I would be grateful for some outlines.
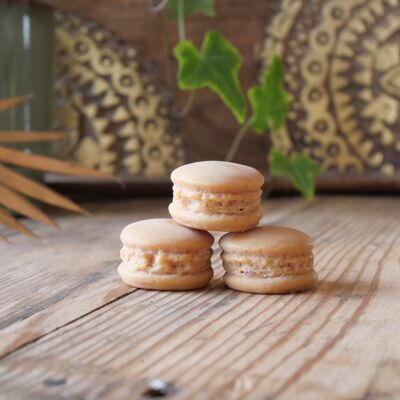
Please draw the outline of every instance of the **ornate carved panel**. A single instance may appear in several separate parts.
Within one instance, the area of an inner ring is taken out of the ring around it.
[[[167,100],[168,96],[162,95],[150,68],[146,64],[144,60],[139,60],[135,49],[117,38],[108,30],[91,21],[85,20],[73,14],[57,11],[55,15],[57,25],[56,32],[56,102],[56,124],[58,129],[69,132],[71,138],[67,152],[84,164],[105,171],[121,175],[164,176],[171,170],[183,162],[182,140],[178,132],[178,124],[171,119],[170,106]]]
[[[267,35],[264,43],[263,58],[266,64],[272,53],[279,53],[283,58],[286,69],[286,82],[293,99],[288,121],[284,130],[274,140],[276,145],[289,149],[305,149],[321,162],[326,176],[338,175],[349,176],[375,176],[391,177],[400,175],[400,6],[399,0],[282,0],[279,9],[267,27]]]
[[[400,0],[272,0],[265,2],[250,0],[245,4],[240,0],[218,0],[217,19],[194,17],[187,24],[189,37],[199,44],[206,29],[216,25],[239,49],[245,60],[242,75],[245,88],[257,81],[261,57],[265,64],[273,53],[280,53],[284,62],[287,88],[294,98],[286,126],[279,134],[271,137],[275,145],[294,151],[305,150],[321,162],[324,173],[318,180],[319,188],[336,189],[400,189]],[[92,6],[89,1],[75,2],[39,0],[72,12],[56,12],[57,34],[57,120],[60,128],[71,133],[71,140],[68,152],[86,164],[126,176],[140,177],[159,176],[168,181],[169,170],[183,162],[209,158],[223,159],[238,127],[235,121],[212,93],[201,91],[196,98],[195,106],[184,122],[185,154],[182,145],[180,126],[172,117],[170,101],[164,85],[160,83],[165,71],[165,54],[161,51],[162,39],[158,18],[149,12],[147,4],[136,0],[125,4],[124,12],[116,5],[104,1]],[[252,165],[265,172],[267,167],[265,137],[248,133],[235,161]],[[173,46],[176,27],[173,22],[166,22]],[[277,187],[286,188],[286,182],[273,180]],[[83,15],[100,23],[78,17]],[[150,61],[155,63],[157,70],[151,67]],[[112,27],[112,32],[101,25]]]

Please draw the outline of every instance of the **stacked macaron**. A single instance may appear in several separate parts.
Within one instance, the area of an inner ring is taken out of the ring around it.
[[[214,161],[205,161],[185,165],[174,170],[171,175],[173,183],[173,200],[169,207],[169,211],[173,219],[186,226],[206,230],[228,232],[244,231],[256,226],[263,214],[263,210],[261,206],[261,188],[264,183],[264,176],[252,167],[228,162]]]
[[[170,219],[150,219],[130,224],[124,228],[121,234],[121,240],[123,244],[121,251],[122,262],[118,270],[122,279],[129,285],[145,289],[172,290],[186,290],[199,288],[207,285],[213,276],[210,259],[212,254],[211,246],[214,241],[213,236],[207,232],[188,228],[178,224]]]
[[[152,219],[129,224],[121,233],[122,248],[121,253],[122,262],[119,267],[119,273],[124,282],[134,287],[158,290],[188,290],[206,286],[213,276],[211,261],[213,237],[208,231],[228,232],[219,242],[222,249],[223,265],[226,271],[225,282],[231,288],[243,291],[257,293],[283,293],[309,289],[317,279],[313,267],[312,241],[305,233],[289,228],[270,226],[257,226],[263,214],[261,203],[262,187],[265,178],[256,170],[248,166],[228,162],[214,161],[204,161],[181,166],[172,172],[171,178],[173,182],[173,200],[169,207],[169,212],[173,219]]]

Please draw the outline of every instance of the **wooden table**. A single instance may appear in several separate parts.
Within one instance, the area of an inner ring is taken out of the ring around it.
[[[320,281],[314,291],[293,295],[266,296],[241,293],[227,289],[222,282],[222,269],[217,248],[213,257],[216,274],[211,286],[203,290],[177,293],[135,290],[121,283],[116,272],[120,250],[119,234],[123,226],[138,219],[167,216],[167,199],[142,200],[87,205],[93,216],[85,217],[68,214],[54,215],[62,228],[58,233],[45,226],[28,223],[44,239],[36,241],[20,236],[11,236],[12,245],[0,244],[1,266],[0,291],[0,399],[137,399],[154,394],[147,388],[150,381],[160,379],[165,383],[166,397],[181,399],[380,399],[400,399],[400,197],[321,197],[311,204],[297,198],[267,200],[265,222],[290,226],[306,230],[316,241],[316,266]]]

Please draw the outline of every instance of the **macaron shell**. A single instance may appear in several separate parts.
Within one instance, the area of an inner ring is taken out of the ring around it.
[[[196,274],[184,275],[168,274],[170,275],[157,275],[144,272],[132,272],[129,268],[129,264],[122,262],[118,268],[118,272],[122,280],[129,285],[138,288],[151,290],[180,291],[198,289],[207,286],[213,276],[213,271],[211,268]]]
[[[174,183],[178,183],[191,188],[203,188],[211,191],[228,192],[241,192],[260,188],[264,183],[264,177],[260,172],[253,168],[245,165],[222,161],[204,161],[184,165],[174,170],[171,175],[171,178]]]
[[[288,256],[312,251],[313,245],[312,239],[306,234],[298,230],[291,228],[275,226],[260,226],[243,233],[230,233],[225,235],[220,239],[219,243],[224,251],[244,252],[256,254],[264,254],[270,256]]]
[[[188,227],[212,231],[229,232],[242,232],[247,230],[256,226],[263,215],[263,208],[260,206],[250,213],[240,215],[205,213],[194,212],[180,207],[174,203],[169,204],[169,212],[173,219],[179,223]]]
[[[123,229],[120,237],[123,244],[132,247],[139,247],[143,249],[152,249],[169,250],[185,252],[195,251],[205,249],[210,247],[214,240],[213,236],[207,232],[196,230],[179,224],[171,219],[149,219],[130,224]]]
[[[317,280],[317,275],[315,271],[311,271],[300,275],[289,275],[271,278],[262,278],[242,277],[238,275],[225,273],[224,278],[226,285],[233,289],[249,293],[264,294],[280,294],[296,292],[307,290],[313,287]]]

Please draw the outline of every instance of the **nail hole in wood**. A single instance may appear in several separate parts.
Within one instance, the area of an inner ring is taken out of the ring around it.
[[[174,383],[170,382],[165,382],[164,380],[160,379],[155,379],[151,381],[148,384],[147,388],[143,394],[144,396],[149,397],[155,398],[162,397],[166,397],[170,395],[176,391],[176,389]]]
[[[66,384],[67,381],[65,377],[52,377],[43,381],[43,384],[46,386],[60,386]]]

